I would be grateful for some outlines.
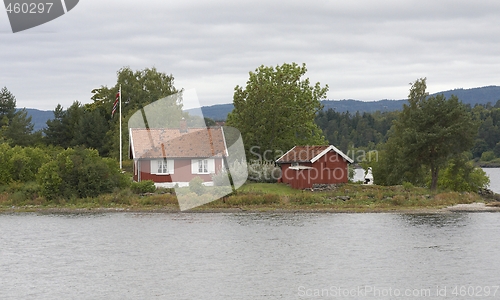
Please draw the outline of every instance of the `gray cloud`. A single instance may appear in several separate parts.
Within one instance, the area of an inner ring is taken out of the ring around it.
[[[497,24],[500,12],[500,1],[331,1],[325,0],[307,1],[109,1],[83,0],[67,14],[51,22],[24,32],[11,34],[6,13],[0,20],[0,70],[0,86],[6,86],[16,95],[18,106],[45,109],[52,109],[59,103],[66,107],[76,100],[86,103],[90,102],[91,90],[102,85],[112,86],[116,81],[116,71],[125,65],[137,70],[154,66],[160,71],[173,74],[178,88],[196,88],[201,104],[230,103],[235,85],[245,85],[249,72],[261,65],[275,65],[287,62],[307,63],[309,80],[330,85],[329,99],[405,99],[411,81],[426,75],[431,92],[461,87],[465,88],[498,84],[500,76],[497,71],[500,64],[498,55],[500,30]]]

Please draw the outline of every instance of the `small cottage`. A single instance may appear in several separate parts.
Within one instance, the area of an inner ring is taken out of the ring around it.
[[[222,171],[224,164],[223,159],[228,156],[222,127],[206,128],[189,128],[185,126],[177,129],[140,129],[130,128],[129,156],[134,162],[133,168],[135,181],[150,180],[154,181],[156,186],[171,187],[176,186],[187,186],[190,181],[197,176],[203,179],[205,185],[212,185],[212,175]]]
[[[295,146],[278,159],[276,162],[280,166],[282,173],[281,177],[279,181],[288,184],[293,188],[300,189],[312,188],[314,184],[326,184],[347,183],[349,174],[348,165],[354,161],[341,151],[332,145],[328,146]]]

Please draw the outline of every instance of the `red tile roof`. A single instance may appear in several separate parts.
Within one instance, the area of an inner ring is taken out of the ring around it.
[[[326,146],[295,146],[276,161],[278,163],[308,162],[313,162],[315,161],[328,152],[333,151],[337,153],[349,162],[352,163],[353,161],[346,155],[338,149],[330,144]]]
[[[223,132],[221,127],[215,128],[189,128],[186,133],[181,133],[179,129],[130,129],[130,143],[131,157],[135,159],[146,158],[190,158],[222,156],[226,156],[226,150]]]

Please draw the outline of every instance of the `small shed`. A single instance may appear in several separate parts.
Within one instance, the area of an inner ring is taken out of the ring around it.
[[[349,176],[348,165],[354,161],[332,144],[327,146],[295,146],[278,159],[276,162],[280,166],[282,173],[279,181],[288,184],[293,188],[300,189],[312,188],[314,184],[326,184],[347,183]]]

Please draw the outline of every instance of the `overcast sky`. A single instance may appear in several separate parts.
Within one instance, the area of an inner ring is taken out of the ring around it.
[[[457,88],[468,88],[500,84],[500,1],[383,0],[337,1],[319,0],[301,1],[221,0],[205,1],[183,0],[115,1],[81,0],[75,8],[56,20],[13,35],[6,11],[0,13],[0,87],[6,86],[16,97],[18,107],[53,110],[58,103],[66,108],[75,100],[90,104],[91,90],[102,85],[113,86],[116,82],[116,73],[121,67],[129,66],[134,70],[156,67],[159,71],[174,75],[176,88],[196,89],[201,105],[208,105],[231,102],[235,85],[245,85],[249,72],[261,65],[274,66],[287,62],[306,63],[310,80],[330,87],[328,99],[355,99],[362,100],[403,99],[407,97],[410,83],[421,77],[426,77],[430,93]]]

